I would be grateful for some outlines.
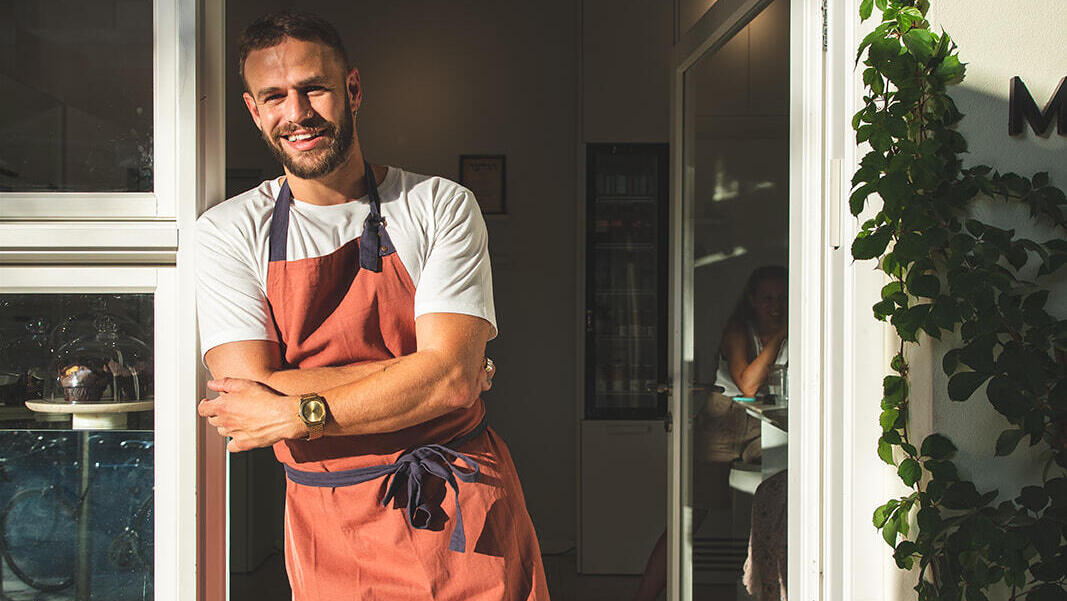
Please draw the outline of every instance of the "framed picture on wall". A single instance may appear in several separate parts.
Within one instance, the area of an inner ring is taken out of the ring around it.
[[[460,172],[459,183],[472,191],[478,202],[483,214],[506,214],[505,201],[505,155],[460,155]]]

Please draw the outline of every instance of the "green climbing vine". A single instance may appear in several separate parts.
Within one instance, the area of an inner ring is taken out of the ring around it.
[[[965,68],[948,33],[933,33],[926,18],[930,0],[862,0],[859,13],[864,21],[878,8],[882,21],[862,42],[856,60],[863,59],[864,106],[852,119],[858,142],[871,145],[854,177],[850,209],[858,217],[870,202],[878,214],[864,223],[851,249],[856,260],[875,259],[890,279],[873,309],[876,318],[893,324],[901,342],[884,383],[878,456],[894,467],[912,493],[889,501],[873,514],[899,568],[918,570],[918,600],[988,600],[990,591],[1003,586],[1012,600],[1043,601],[1067,599],[1067,364],[1067,320],[1057,320],[1046,311],[1049,290],[1041,282],[1067,264],[1065,193],[1050,185],[1047,172],[1028,178],[982,166],[965,168],[960,159],[968,144],[955,127],[963,116],[945,90],[964,78]],[[1009,425],[990,446],[996,457],[1013,454],[1024,440],[1046,458],[1041,482],[1015,491],[982,491],[962,474],[953,460],[957,447],[938,432],[916,442],[909,433],[909,366],[905,357],[906,344],[918,344],[920,333],[954,344],[943,360],[949,399],[964,403],[981,390]],[[981,197],[1025,205],[1033,219],[1050,226],[1056,237],[1041,243],[969,217],[971,204]]]

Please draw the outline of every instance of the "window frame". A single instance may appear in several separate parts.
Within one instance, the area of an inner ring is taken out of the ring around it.
[[[188,0],[152,0],[153,16],[153,192],[0,192],[0,219],[94,220],[109,219],[158,219],[173,220],[177,218],[178,143],[180,123],[179,100],[182,87],[195,82],[196,69],[189,70],[189,59],[195,59],[181,43],[179,32],[181,14],[195,10],[195,5],[187,6]]]
[[[89,294],[152,293],[154,297],[154,365],[154,518],[154,598],[158,601],[194,598],[197,531],[187,526],[197,519],[196,463],[188,451],[196,448],[198,423],[195,411],[190,410],[196,397],[197,379],[183,376],[196,358],[196,335],[181,326],[182,319],[167,319],[163,316],[180,314],[181,299],[178,268],[171,266],[148,267],[25,266],[0,266],[0,294]]]

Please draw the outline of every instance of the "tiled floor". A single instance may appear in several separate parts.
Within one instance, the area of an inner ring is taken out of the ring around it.
[[[544,557],[544,563],[552,601],[629,601],[636,590],[640,580],[640,576],[598,576],[577,574],[575,567],[575,556],[573,552],[562,555]],[[231,601],[289,601],[289,591],[281,555],[275,554],[268,558],[256,571],[246,574],[234,574],[231,578]],[[732,585],[698,585],[693,597],[694,601],[737,601],[736,587]]]

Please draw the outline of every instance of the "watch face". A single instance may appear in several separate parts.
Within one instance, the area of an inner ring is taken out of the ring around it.
[[[326,409],[325,405],[321,400],[315,399],[310,399],[301,404],[301,414],[304,420],[311,423],[321,422],[325,420],[326,414]]]

